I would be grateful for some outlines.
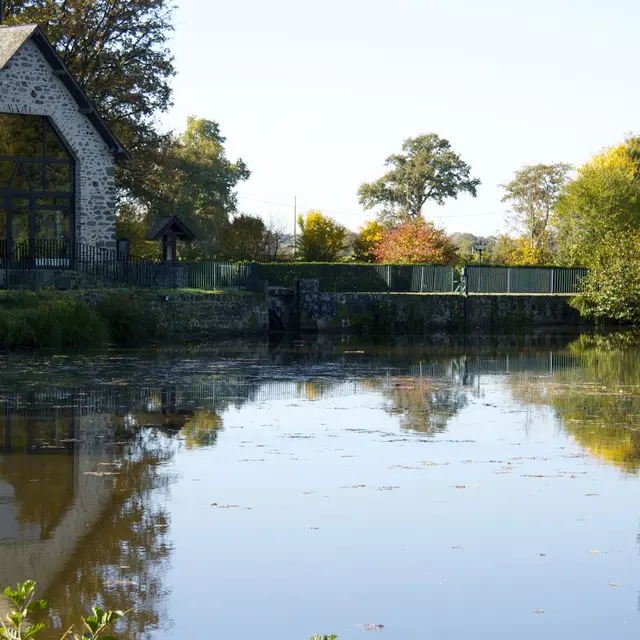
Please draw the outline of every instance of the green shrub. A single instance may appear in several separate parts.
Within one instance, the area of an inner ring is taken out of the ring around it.
[[[157,312],[150,311],[148,305],[141,306],[136,304],[135,293],[131,294],[118,292],[106,294],[104,298],[97,306],[98,315],[107,322],[110,339],[114,342],[120,344],[140,344],[150,340],[162,338],[158,314]]]
[[[87,303],[67,295],[54,298],[37,298],[33,296],[18,296],[12,299],[14,304],[0,306],[0,344],[5,347],[52,348],[64,348],[97,347],[105,344],[107,340],[107,325]]]
[[[12,609],[5,619],[0,621],[0,640],[25,640],[33,637],[45,628],[45,624],[40,622],[35,623],[30,620],[32,616],[45,610],[49,604],[44,600],[34,600],[36,583],[31,580],[17,585],[15,589],[8,587],[4,589],[3,594],[9,601]],[[98,640],[99,638],[115,640],[114,636],[109,633],[109,628],[127,612],[119,611],[105,611],[98,607],[93,607],[91,616],[82,619],[85,631],[81,636],[75,633],[72,626],[62,637],[72,640]]]

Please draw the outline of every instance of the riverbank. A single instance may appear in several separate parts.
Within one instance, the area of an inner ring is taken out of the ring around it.
[[[148,290],[43,291],[39,292],[7,291],[0,293],[0,346],[7,348],[91,348],[109,345],[140,345],[167,342],[205,342],[217,337],[265,334],[270,331],[290,333],[326,333],[361,334],[371,336],[400,335],[430,335],[441,332],[463,335],[509,329],[538,328],[548,326],[575,327],[585,323],[566,295],[489,295],[370,293],[327,293],[302,286],[297,290],[283,288],[260,294],[244,292],[210,292],[186,289]]]
[[[93,348],[111,344],[126,345],[189,340],[202,340],[221,335],[233,336],[248,333],[265,333],[268,329],[268,318],[265,296],[246,293],[201,292],[194,290],[99,290],[67,292],[49,291],[36,292],[8,291],[0,293],[0,345],[6,348]]]

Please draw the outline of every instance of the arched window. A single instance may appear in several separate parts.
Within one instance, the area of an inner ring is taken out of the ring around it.
[[[3,242],[4,255],[14,260],[29,258],[41,261],[69,256],[73,241],[74,217],[74,160],[47,117],[27,115],[0,114],[0,238]]]

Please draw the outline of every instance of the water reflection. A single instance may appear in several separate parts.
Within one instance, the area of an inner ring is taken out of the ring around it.
[[[226,418],[246,406],[269,407],[281,401],[312,401],[365,396],[389,416],[408,438],[435,439],[482,400],[485,388],[505,388],[519,405],[551,409],[559,425],[590,455],[612,463],[629,475],[640,470],[640,352],[636,338],[627,334],[616,339],[582,336],[550,349],[453,348],[439,352],[430,346],[370,347],[325,340],[306,348],[302,345],[252,350],[240,345],[225,345],[212,351],[117,354],[61,359],[31,355],[13,362],[21,374],[9,376],[0,364],[0,584],[11,584],[29,577],[38,581],[41,595],[49,600],[58,629],[80,618],[95,602],[112,609],[135,609],[119,630],[125,638],[149,638],[173,624],[169,607],[172,585],[166,583],[174,546],[170,505],[176,459],[183,455],[213,448],[228,436]],[[347,421],[337,422],[338,428],[354,425]]]
[[[584,335],[568,345],[566,359],[571,361],[572,365],[550,371],[547,375],[526,371],[507,382],[516,399],[528,405],[552,407],[561,427],[591,455],[616,466],[628,473],[637,473],[640,468],[640,352],[640,335],[634,331],[605,335]]]

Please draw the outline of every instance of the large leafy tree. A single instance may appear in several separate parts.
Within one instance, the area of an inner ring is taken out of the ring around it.
[[[623,143],[595,156],[592,160],[579,169],[576,177],[566,188],[558,204],[559,246],[561,256],[567,264],[578,264],[589,268],[589,273],[583,284],[583,294],[574,301],[583,314],[601,321],[640,323],[640,169],[640,138],[630,138]]]
[[[309,262],[334,262],[346,248],[347,232],[346,228],[331,218],[318,211],[310,211],[305,218],[301,214],[298,218],[298,224],[300,231],[297,248],[302,259]]]
[[[555,221],[555,211],[562,190],[568,181],[568,176],[571,166],[563,162],[553,164],[545,164],[527,165],[516,172],[512,181],[505,185],[501,185],[505,192],[501,201],[509,203],[511,211],[511,221],[514,227],[522,236],[526,250],[535,260],[543,261],[548,258],[553,240],[553,228]]]
[[[591,161],[580,167],[575,178],[566,187],[557,205],[558,231],[558,242],[560,255],[564,263],[588,266],[595,258],[594,249],[598,248],[606,237],[610,247],[612,241],[640,229],[640,160],[638,152],[640,138],[631,138],[621,144],[595,156]]]
[[[374,249],[377,262],[403,264],[411,263],[434,264],[455,264],[457,257],[456,249],[444,230],[436,227],[432,222],[428,222],[421,218],[406,220],[395,227],[386,229],[381,240]]]
[[[147,226],[156,218],[177,215],[192,227],[198,241],[182,252],[187,257],[213,257],[219,249],[220,234],[237,208],[236,185],[251,175],[242,159],[232,161],[227,158],[224,146],[225,141],[216,122],[204,119],[188,118],[186,130],[180,135],[168,135],[156,149],[158,159],[149,169],[138,189],[139,197],[127,204],[137,208],[139,224]]]
[[[419,217],[426,202],[430,201],[442,205],[447,198],[457,198],[458,194],[465,192],[475,197],[481,180],[471,177],[471,167],[456,153],[452,149],[448,140],[441,138],[434,132],[405,140],[402,146],[402,152],[388,157],[385,163],[390,169],[379,179],[374,182],[362,184],[358,191],[359,200],[366,210],[380,207],[380,216],[388,221]]]
[[[264,221],[260,217],[242,214],[233,219],[230,223],[224,226],[221,233],[219,254],[222,259],[235,261],[263,260],[267,255],[268,231]]]
[[[172,31],[171,16],[174,4],[169,0],[5,0],[5,24],[40,23],[60,55],[116,134],[132,154],[135,162],[119,167],[119,186],[136,196],[150,165],[157,160],[154,153],[158,146],[159,136],[155,128],[155,116],[172,105],[170,81],[175,72],[168,40]]]

